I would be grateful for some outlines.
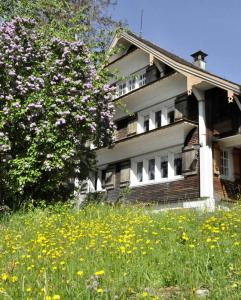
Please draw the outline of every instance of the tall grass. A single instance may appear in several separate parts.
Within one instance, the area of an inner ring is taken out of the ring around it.
[[[126,206],[114,207],[98,205],[88,207],[78,212],[74,211],[66,206],[57,206],[53,209],[39,209],[23,214],[15,214],[0,223],[0,299],[44,299],[48,300],[71,299],[197,299],[196,291],[202,289],[207,290],[209,299],[240,299],[241,291],[241,254],[240,250],[241,224],[241,209],[238,207],[229,212],[218,211],[212,214],[193,212],[170,212],[154,214],[149,210],[143,209],[137,206]]]

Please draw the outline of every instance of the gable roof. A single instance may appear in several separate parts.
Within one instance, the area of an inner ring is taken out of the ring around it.
[[[116,45],[119,39],[123,38],[134,45],[146,52],[153,55],[156,58],[160,60],[174,69],[182,73],[192,75],[210,83],[239,95],[241,92],[241,85],[238,84],[223,78],[196,66],[184,59],[156,45],[149,41],[144,39],[129,31],[122,31],[120,34],[115,36],[110,47],[111,48]]]

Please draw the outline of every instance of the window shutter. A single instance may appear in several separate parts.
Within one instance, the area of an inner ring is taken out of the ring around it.
[[[130,163],[128,160],[127,162],[123,162],[120,167],[120,186],[122,187],[128,185],[130,180]]]
[[[135,119],[131,119],[128,124],[127,130],[127,134],[128,136],[131,135],[136,134],[137,128],[137,124],[136,117]]]
[[[241,151],[238,149],[234,148],[233,151],[233,172],[235,180],[240,180],[240,159]]]
[[[197,173],[198,152],[198,146],[187,146],[183,148],[182,155],[182,174],[186,176],[188,175],[192,175]]]
[[[218,144],[216,143],[214,143],[213,148],[213,162],[214,174],[216,175],[220,175],[220,149]]]
[[[80,182],[80,194],[84,194],[88,193],[88,180],[84,180]]]
[[[108,191],[108,189],[112,189],[114,188],[115,176],[115,169],[112,165],[112,167],[107,168],[105,176],[105,187]]]

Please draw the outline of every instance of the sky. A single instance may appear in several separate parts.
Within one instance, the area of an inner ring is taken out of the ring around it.
[[[175,54],[187,60],[192,62],[191,54],[199,50],[201,50],[208,54],[206,68],[207,70],[241,85],[241,0],[117,0],[117,5],[113,7],[110,11],[111,16],[116,20],[125,20],[130,30],[136,33],[140,34],[141,12],[143,9],[142,33],[142,37]]]

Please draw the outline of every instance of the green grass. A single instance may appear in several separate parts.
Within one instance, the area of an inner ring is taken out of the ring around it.
[[[35,210],[27,213],[17,213],[0,222],[0,299],[75,299],[197,299],[196,291],[202,287],[209,291],[208,299],[240,299],[241,291],[241,251],[240,247],[241,229],[241,209],[238,207],[229,212],[218,211],[212,214],[192,212],[171,212],[152,214],[151,210],[147,210],[137,206],[125,206],[113,207],[102,205],[88,207],[78,212],[74,211],[66,206]]]

